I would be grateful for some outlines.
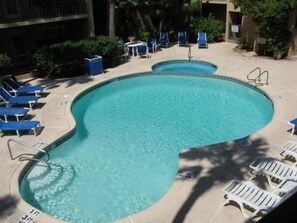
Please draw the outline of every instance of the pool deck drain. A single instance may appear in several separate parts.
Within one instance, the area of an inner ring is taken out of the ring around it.
[[[232,51],[236,45],[232,43],[220,43],[216,44],[209,44],[209,49],[200,49],[192,47],[192,60],[203,60],[214,64],[219,68],[214,74],[229,76],[246,82],[246,75],[256,67],[269,71],[269,85],[260,86],[258,87],[270,96],[274,104],[275,113],[271,122],[259,131],[247,137],[249,144],[247,148],[243,144],[232,141],[198,148],[186,149],[180,153],[179,170],[195,170],[195,178],[189,178],[177,177],[167,194],[154,205],[134,215],[125,218],[118,221],[122,223],[135,222],[139,223],[154,222],[204,222],[237,223],[245,221],[238,207],[231,205],[221,206],[223,199],[223,188],[226,183],[233,178],[246,179],[250,178],[248,166],[257,156],[268,156],[281,159],[280,148],[286,141],[293,140],[297,141],[297,135],[291,136],[289,131],[290,127],[287,122],[297,116],[297,80],[296,71],[297,57],[295,56],[282,60],[275,60],[264,57],[259,57],[252,53],[240,53]],[[112,69],[107,69],[104,74],[61,79],[57,80],[39,79],[34,80],[31,84],[47,84],[46,97],[42,97],[39,101],[45,104],[29,112],[34,116],[34,120],[40,120],[43,127],[42,131],[38,136],[30,135],[23,135],[19,137],[12,135],[6,135],[0,138],[0,143],[4,146],[0,147],[0,178],[0,206],[1,210],[0,221],[4,223],[20,222],[22,217],[31,212],[37,214],[33,216],[35,222],[53,223],[63,221],[52,218],[44,213],[34,212],[38,211],[25,202],[20,196],[18,188],[18,179],[27,162],[11,161],[6,144],[8,139],[17,139],[32,145],[38,142],[44,142],[50,145],[57,142],[74,129],[75,122],[71,114],[71,104],[79,93],[103,81],[134,73],[151,71],[152,65],[161,61],[187,59],[188,49],[174,45],[167,48],[163,48],[148,59],[131,58],[130,61]],[[14,144],[13,149],[14,153],[22,153],[24,149]]]

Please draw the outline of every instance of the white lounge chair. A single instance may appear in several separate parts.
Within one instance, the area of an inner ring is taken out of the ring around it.
[[[295,187],[283,196],[281,197],[276,194],[278,191],[276,190],[272,192],[267,192],[269,191],[264,190],[253,183],[249,181],[232,180],[223,190],[225,194],[224,196],[226,200],[223,204],[223,206],[227,204],[232,201],[238,204],[242,213],[244,217],[250,218],[254,218],[258,215],[262,215],[266,214],[276,207],[282,203],[296,192],[297,187]],[[250,210],[253,213],[250,215],[246,213],[245,208]]]
[[[287,158],[294,158],[296,163],[297,161],[297,142],[292,141],[288,141],[286,144],[281,147],[281,151],[282,150],[280,154],[284,157]]]
[[[279,188],[288,180],[297,181],[297,170],[296,165],[297,163],[292,165],[288,165],[277,160],[272,158],[264,157],[258,157],[248,166],[252,169],[251,172],[252,176],[251,179],[253,179],[260,175],[261,175],[267,178],[268,184],[273,188]],[[276,183],[277,184],[273,184],[272,181]]]

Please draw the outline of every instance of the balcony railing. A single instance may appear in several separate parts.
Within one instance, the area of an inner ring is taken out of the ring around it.
[[[225,0],[202,0],[202,3],[219,4],[222,4],[223,3],[225,4],[229,1]]]
[[[11,12],[11,8],[8,8],[5,2],[8,0],[4,0],[4,7],[2,12],[0,8],[0,20],[5,23],[6,22],[11,22],[27,20],[33,19],[58,17],[75,15],[79,14],[83,14],[87,13],[85,0],[17,0],[13,15],[9,14],[9,9]]]

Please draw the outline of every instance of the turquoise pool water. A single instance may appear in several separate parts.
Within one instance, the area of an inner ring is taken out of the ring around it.
[[[158,63],[152,66],[152,70],[156,72],[176,72],[189,73],[208,74],[212,74],[217,70],[217,66],[213,64],[207,62],[191,60],[192,61],[186,60],[173,60],[171,61],[167,61]]]
[[[126,78],[103,85],[89,92],[78,99],[73,106],[72,111],[77,123],[77,130],[74,135],[51,151],[51,161],[50,168],[40,164],[28,171],[21,184],[21,194],[26,201],[43,211],[58,218],[71,222],[111,222],[136,213],[154,204],[167,192],[176,176],[178,165],[178,154],[182,149],[216,143],[244,137],[262,128],[271,120],[273,113],[273,107],[271,101],[258,91],[246,86],[230,80],[217,78],[213,76],[205,77],[186,75],[163,75],[151,73],[151,75],[138,76]]]

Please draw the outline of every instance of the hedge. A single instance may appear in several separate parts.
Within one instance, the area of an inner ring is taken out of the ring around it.
[[[94,55],[98,55],[102,56],[104,69],[116,66],[121,62],[121,56],[123,52],[123,42],[116,38],[112,38],[105,36],[100,36],[90,39],[86,39],[78,41],[68,41],[51,45],[38,49],[34,56],[35,64],[38,72],[40,76],[48,76],[52,78],[69,77],[81,75],[85,73],[84,68],[84,58],[93,56]]]

